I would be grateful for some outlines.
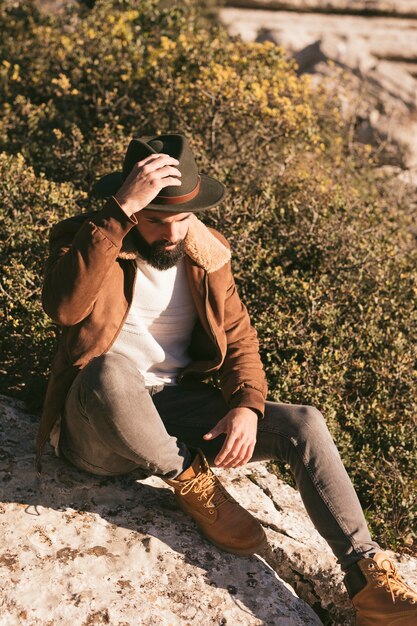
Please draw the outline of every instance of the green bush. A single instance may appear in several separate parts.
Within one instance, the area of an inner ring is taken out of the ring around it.
[[[21,393],[33,409],[39,409],[45,386],[46,371],[55,342],[56,330],[40,307],[40,292],[43,266],[47,250],[48,234],[53,224],[78,210],[77,203],[83,199],[85,192],[76,192],[71,183],[58,184],[47,180],[43,174],[37,177],[21,155],[16,156],[0,153],[0,182],[3,205],[0,226],[1,240],[0,261],[1,267],[0,292],[0,316],[2,332],[0,336],[0,357],[1,391],[8,393]]]
[[[296,75],[296,68],[281,49],[269,43],[251,44],[229,39],[220,27],[208,22],[194,0],[168,3],[157,0],[100,0],[92,10],[77,5],[56,18],[38,13],[32,3],[12,0],[0,6],[0,108],[0,183],[3,198],[0,300],[2,314],[1,361],[1,392],[22,395],[39,411],[57,330],[40,309],[41,268],[47,253],[47,233],[54,222],[80,210],[101,205],[87,196],[96,177],[119,168],[130,136],[163,132],[183,132],[191,138],[201,169],[222,179],[230,192],[220,208],[207,213],[205,220],[228,236],[234,250],[234,268],[239,286],[259,333],[272,397],[285,402],[314,404],[324,412],[375,533],[387,546],[417,546],[416,478],[417,472],[415,415],[417,294],[415,271],[417,254],[411,226],[415,216],[394,184],[378,175],[377,162],[369,147],[346,141],[348,122],[341,119],[338,100]]]

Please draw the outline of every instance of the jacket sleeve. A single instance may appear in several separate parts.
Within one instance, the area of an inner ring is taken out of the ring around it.
[[[263,416],[267,389],[265,374],[259,353],[259,344],[256,331],[252,325],[246,308],[240,300],[233,277],[230,270],[228,287],[225,305],[225,322],[224,327],[227,340],[227,350],[224,362],[220,370],[220,383],[223,394],[230,408],[249,407],[256,411],[258,415]]]
[[[114,198],[110,198],[101,211],[89,217],[75,233],[73,229],[68,227],[68,220],[58,224],[52,229],[50,237],[49,257],[46,263],[42,299],[43,308],[49,317],[58,324],[65,326],[72,326],[87,317],[92,310],[102,284],[116,259],[120,250],[124,236],[138,223],[134,216],[129,218]]]

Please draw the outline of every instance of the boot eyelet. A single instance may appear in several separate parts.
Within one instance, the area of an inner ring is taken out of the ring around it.
[[[373,563],[369,563],[368,568],[373,570],[374,568],[375,570],[375,565]]]
[[[209,509],[209,514],[212,514],[210,515],[214,514],[214,511],[212,509]]]

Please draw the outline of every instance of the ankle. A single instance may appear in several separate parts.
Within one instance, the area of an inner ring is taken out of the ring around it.
[[[344,584],[347,590],[350,600],[365,587],[367,583],[366,577],[364,575],[358,564],[358,563],[366,557],[362,557],[354,564],[349,568],[345,575],[344,580]]]

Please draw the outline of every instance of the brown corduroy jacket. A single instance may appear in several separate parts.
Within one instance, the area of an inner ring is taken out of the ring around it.
[[[134,243],[136,218],[126,216],[115,199],[110,198],[101,211],[79,215],[62,221],[52,229],[50,239],[50,254],[46,264],[42,301],[45,312],[58,324],[63,327],[48,384],[37,440],[37,467],[40,472],[40,458],[48,437],[55,446],[59,436],[60,416],[67,393],[78,372],[94,358],[106,352],[115,340],[125,320],[132,298],[136,275],[136,249]],[[229,245],[221,234],[205,225],[193,214],[185,240],[185,262],[187,275],[198,316],[192,335],[189,350],[192,361],[180,374],[179,383],[184,385],[207,378],[218,371],[222,393],[230,408],[243,406],[252,408],[262,415],[267,389],[260,356],[256,331],[251,325],[248,314],[237,293],[231,270]]]

